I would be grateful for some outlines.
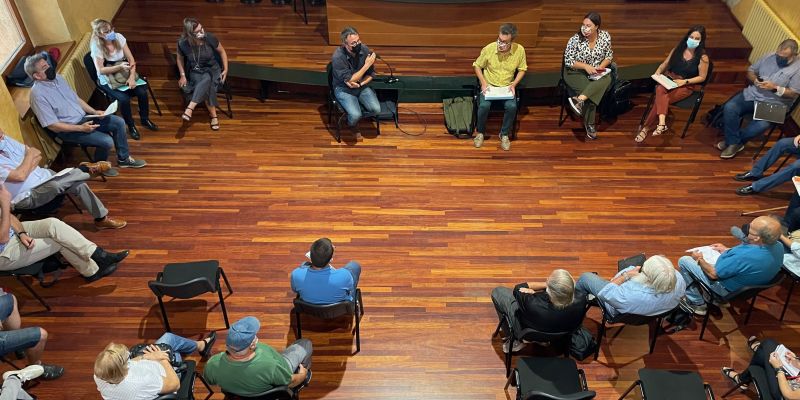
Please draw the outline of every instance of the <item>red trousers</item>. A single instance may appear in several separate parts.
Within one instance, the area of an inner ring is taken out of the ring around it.
[[[654,104],[646,118],[643,126],[646,127],[653,126],[657,121],[658,115],[666,115],[670,104],[677,102],[688,97],[694,92],[695,86],[691,84],[682,86],[668,91],[664,86],[657,84],[655,95]]]

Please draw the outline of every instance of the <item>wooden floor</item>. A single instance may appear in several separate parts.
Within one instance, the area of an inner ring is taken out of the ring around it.
[[[153,119],[161,128],[160,132],[143,131],[143,140],[131,143],[133,157],[146,159],[150,165],[140,170],[123,170],[119,177],[90,183],[114,216],[128,219],[129,226],[119,231],[94,231],[90,218],[65,208],[62,217],[107,250],[131,249],[132,253],[113,276],[88,285],[72,270],[53,288],[38,288],[54,311],[24,316],[23,326],[41,325],[51,332],[44,361],[64,365],[68,371],[59,381],[39,383],[32,391],[43,399],[97,399],[91,368],[96,354],[111,340],[131,345],[156,339],[163,331],[156,300],[146,285],[167,262],[219,259],[236,292],[225,300],[232,320],[253,314],[262,320],[261,340],[281,350],[295,339],[290,326],[291,292],[288,279],[313,240],[326,235],[337,245],[334,266],[355,258],[364,266],[361,283],[366,311],[362,324],[362,352],[352,356],[355,346],[348,328],[307,320],[304,335],[314,341],[313,382],[302,394],[303,399],[507,399],[500,341],[490,337],[498,321],[488,296],[492,288],[546,277],[553,268],[567,268],[576,277],[589,270],[608,277],[615,271],[616,260],[640,252],[665,255],[674,262],[690,247],[715,242],[735,244],[728,227],[749,221],[740,211],[785,205],[791,190],[787,185],[762,196],[737,197],[732,175],[750,167],[751,147],[732,160],[719,160],[715,132],[695,123],[684,141],[674,134],[635,144],[631,138],[646,99],[636,98],[636,108],[611,124],[600,124],[600,140],[586,143],[576,121],[557,127],[555,106],[532,106],[522,111],[520,132],[509,153],[499,150],[496,134],[480,149],[444,133],[439,105],[403,104],[400,131],[385,123],[378,138],[367,124],[361,127],[365,138],[337,143],[325,126],[324,98],[292,94],[275,96],[263,103],[241,95],[234,98],[235,120],[222,117],[220,132],[210,131],[204,111],[197,109],[193,124],[180,128],[180,102],[174,81],[152,80],[166,113]],[[580,364],[600,399],[615,399],[634,381],[639,367],[697,370],[719,396],[729,388],[718,371],[723,365],[741,369],[749,357],[744,341],[751,334],[774,337],[797,349],[800,314],[795,300],[783,324],[777,321],[787,290],[781,287],[760,297],[749,325],[743,326],[740,303],[712,318],[704,341],[699,341],[697,327],[659,338],[654,354],[648,355],[645,327],[628,327],[616,339],[604,341],[599,361]],[[217,350],[224,350],[224,324],[213,294],[202,298],[167,304],[174,332],[196,338],[210,329],[221,329]],[[155,2],[129,0],[116,26],[131,38],[157,33],[133,30],[146,14],[170,16],[150,19],[161,32],[172,30],[180,17],[214,5],[163,0],[163,8],[146,9]],[[711,84],[701,114],[739,89],[735,85]],[[6,280],[2,284],[20,298],[24,314],[40,308],[14,281]],[[594,333],[599,313],[591,309],[584,324]],[[678,110],[674,127],[681,127],[688,114]],[[548,354],[546,349],[530,347],[525,354]],[[239,5],[231,0],[220,7],[231,12]],[[497,132],[500,120],[492,119],[489,132]],[[175,34],[161,34],[164,42],[173,40]],[[267,34],[253,26],[252,35]]]

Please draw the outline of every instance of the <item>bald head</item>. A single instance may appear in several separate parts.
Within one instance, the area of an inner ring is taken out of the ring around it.
[[[750,238],[749,242],[752,244],[756,244],[771,245],[777,242],[781,234],[781,227],[780,223],[776,218],[769,216],[760,216],[753,220],[750,225]],[[758,240],[755,240],[754,236],[758,236]]]

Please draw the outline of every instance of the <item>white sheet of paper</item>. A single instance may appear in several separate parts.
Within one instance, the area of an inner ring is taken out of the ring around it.
[[[592,74],[587,77],[591,80],[598,80],[607,75],[611,72],[611,68],[605,68],[604,70],[595,74]]]
[[[118,101],[114,100],[116,101],[112,102],[104,112],[102,116],[105,116],[113,114],[117,111],[118,105]],[[101,116],[97,115],[86,115],[85,118],[98,118]]]
[[[800,177],[796,176],[792,178],[792,182],[794,185],[796,190],[800,195]]]
[[[651,78],[669,90],[676,88],[678,85],[668,77],[662,74],[652,74]]]
[[[43,183],[65,175],[72,171],[75,168],[69,167],[71,168],[66,168],[58,172],[46,180],[47,181],[41,182]]]
[[[721,253],[715,250],[709,246],[702,246],[687,250],[686,252],[689,253],[696,251],[700,252],[702,255],[704,260],[710,264],[715,265]]]
[[[800,373],[800,369],[799,369],[787,361],[786,355],[789,350],[782,344],[777,347],[775,351],[777,354],[779,359],[782,363],[785,370],[792,376],[798,376]]]

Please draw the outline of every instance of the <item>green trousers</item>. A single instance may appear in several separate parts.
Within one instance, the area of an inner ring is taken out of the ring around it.
[[[598,80],[594,81],[589,79],[585,71],[565,68],[565,80],[568,86],[580,95],[585,95],[588,99],[583,108],[583,118],[586,123],[590,124],[594,124],[596,111],[596,106],[599,105],[605,93],[611,85],[611,76],[609,74]]]

